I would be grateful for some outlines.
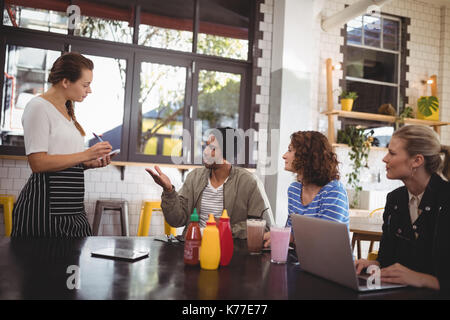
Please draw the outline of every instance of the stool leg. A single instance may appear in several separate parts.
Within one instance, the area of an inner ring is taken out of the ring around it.
[[[171,227],[166,221],[164,218],[164,225],[165,235],[169,236],[171,235],[176,236],[176,228]]]
[[[152,213],[152,206],[148,205],[144,205],[141,211],[141,215],[138,230],[138,236],[148,236],[150,224]]]
[[[142,236],[142,230],[143,220],[144,206],[141,206],[141,208],[139,222],[137,233],[137,236]]]
[[[129,236],[128,216],[128,206],[125,202],[121,207],[120,209],[121,219],[121,228],[122,236]]]
[[[103,211],[103,207],[101,204],[97,203],[96,203],[94,219],[93,224],[93,234],[94,236],[98,236],[98,234],[101,218]]]
[[[13,202],[11,201],[7,201],[4,205],[4,216],[5,232],[5,236],[10,236],[12,231],[12,220]]]
[[[370,241],[369,251],[369,255],[373,250],[374,241]]]
[[[358,251],[357,255],[358,259],[361,259],[361,242],[358,238],[357,243],[357,253]]]

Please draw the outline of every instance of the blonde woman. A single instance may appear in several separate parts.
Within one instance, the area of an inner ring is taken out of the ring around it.
[[[381,281],[410,285],[416,287],[423,287],[439,290],[446,295],[450,293],[450,190],[449,147],[441,145],[437,136],[433,130],[424,126],[411,125],[403,127],[394,133],[390,143],[388,153],[383,160],[386,164],[387,178],[401,180],[405,185],[388,194],[383,217],[384,221],[382,239],[380,244],[379,255],[377,261],[360,260],[356,261],[357,272],[361,273],[362,269],[374,264],[381,267]],[[440,159],[444,154],[444,162]],[[446,182],[440,174],[448,180]]]

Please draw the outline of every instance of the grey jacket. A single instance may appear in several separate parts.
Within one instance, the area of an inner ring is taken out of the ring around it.
[[[251,217],[262,218],[266,220],[266,231],[270,226],[270,220],[267,216],[268,209],[265,203],[262,195],[256,180],[252,173],[243,168],[232,166],[228,179],[224,184],[224,202],[223,206],[227,211],[230,217],[230,221],[233,237],[242,239],[246,239],[246,218]],[[198,213],[201,213],[201,198],[203,191],[207,185],[211,173],[210,169],[204,167],[195,169],[187,175],[186,180],[182,187],[178,192],[174,189],[170,192],[163,191],[161,205],[165,219],[172,227],[180,227],[188,225],[194,208],[197,208]],[[184,235],[187,228],[185,228],[183,234]]]

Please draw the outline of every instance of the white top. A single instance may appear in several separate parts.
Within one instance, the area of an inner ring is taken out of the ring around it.
[[[206,227],[206,223],[209,217],[209,214],[213,214],[216,218],[220,218],[222,214],[224,198],[223,193],[223,188],[224,184],[223,184],[217,188],[213,187],[209,178],[208,179],[208,184],[203,191],[202,195],[201,204],[201,211],[199,216],[200,220],[199,223],[200,227]],[[229,179],[227,178],[224,183]]]
[[[418,209],[419,206],[422,198],[424,194],[424,192],[417,196],[415,196],[411,193],[410,193],[408,189],[409,201],[409,210],[410,212],[411,222],[413,225],[421,213],[422,210]]]
[[[35,97],[29,101],[25,108],[22,118],[22,123],[24,131],[25,150],[27,155],[39,152],[46,152],[50,155],[55,154],[69,154],[81,152],[85,150],[83,137],[75,126],[72,120],[67,120],[53,104],[41,97]]]

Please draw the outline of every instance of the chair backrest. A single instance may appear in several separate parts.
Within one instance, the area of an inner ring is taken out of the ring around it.
[[[384,210],[384,207],[380,208],[378,208],[370,212],[369,215],[370,218],[373,217],[374,214],[379,211]]]

